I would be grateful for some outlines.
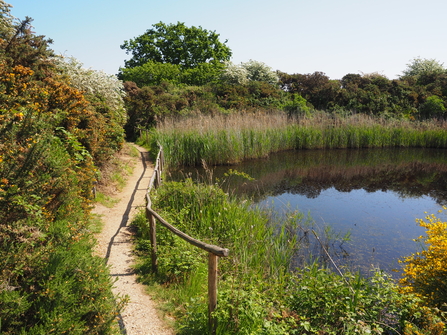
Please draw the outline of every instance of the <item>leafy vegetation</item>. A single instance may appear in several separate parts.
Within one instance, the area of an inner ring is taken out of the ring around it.
[[[285,74],[255,60],[236,65],[229,62],[231,51],[216,33],[181,23],[167,25],[161,22],[140,36],[121,45],[132,57],[118,75],[125,83],[101,72],[84,69],[76,59],[56,57],[50,47],[51,41],[33,32],[30,17],[18,22],[10,13],[10,5],[0,0],[0,330],[3,334],[108,334],[126,299],[112,296],[110,275],[102,260],[92,254],[92,230],[97,229],[89,214],[94,183],[100,176],[98,171],[123,144],[125,134],[132,139],[139,137],[149,145],[163,144],[170,165],[227,164],[287,149],[395,146],[446,147],[445,116],[447,96],[447,72],[436,60],[414,59],[399,79],[391,80],[379,74],[348,74],[339,80],[331,80],[323,73]],[[291,273],[291,261],[299,246],[295,230],[305,219],[298,214],[278,223],[267,213],[251,208],[249,201],[232,199],[216,185],[197,185],[188,180],[183,183],[167,183],[153,195],[154,205],[167,219],[192,236],[231,249],[231,257],[221,260],[219,307],[216,312],[219,334],[337,334],[342,333],[445,334],[445,224],[432,215],[419,222],[428,230],[428,238],[420,238],[429,246],[427,251],[405,258],[405,273],[400,290],[388,276],[375,269],[369,280],[349,271],[338,274],[312,263]],[[149,273],[150,261],[143,257],[139,270],[144,281],[161,283],[171,292],[182,335],[207,333],[205,254],[160,228],[159,233],[160,273]],[[146,238],[144,217],[136,220],[142,234],[136,249],[144,255],[151,248]]]
[[[92,253],[93,241],[91,235],[92,222],[89,213],[91,205],[93,182],[99,177],[97,167],[104,163],[123,143],[124,134],[122,126],[125,119],[121,89],[116,81],[100,79],[104,86],[98,87],[92,78],[99,74],[93,71],[84,71],[75,63],[66,63],[55,56],[49,46],[51,41],[33,34],[30,17],[18,22],[9,15],[9,7],[2,2],[0,42],[0,333],[5,334],[107,334],[112,332],[112,325],[125,300],[113,296],[111,290],[112,282],[104,262]]]
[[[219,34],[207,30],[200,27],[187,27],[184,23],[170,24],[159,22],[141,36],[124,42],[121,48],[132,54],[132,59],[125,61],[125,68],[120,68],[120,78],[126,81],[134,81],[135,77],[140,84],[148,85],[160,84],[162,80],[178,83],[185,83],[191,85],[204,84],[214,79],[222,67],[222,61],[228,61],[231,56],[230,48],[219,40]]]
[[[291,261],[300,248],[296,232],[298,227],[307,228],[304,218],[299,212],[282,222],[275,221],[269,214],[250,207],[249,202],[231,198],[216,185],[194,184],[190,179],[183,182],[167,182],[153,194],[153,204],[163,217],[183,231],[201,240],[229,248],[230,256],[219,260],[219,276],[218,307],[214,315],[218,321],[216,334],[443,334],[445,318],[436,308],[425,306],[419,296],[411,292],[402,293],[392,278],[375,268],[368,279],[346,269],[340,275],[314,262],[296,270],[291,268]],[[149,257],[150,243],[145,238],[146,221],[143,214],[133,223],[140,228],[140,236],[136,247],[142,257],[138,270],[146,283],[163,286],[171,305],[170,309],[177,317],[180,334],[208,334],[208,325],[206,293],[206,254],[173,235],[163,227],[157,228],[159,270],[158,274],[151,273],[151,261]],[[240,174],[235,173],[226,177],[231,178]]]
[[[347,74],[340,79],[331,79],[322,72],[315,72],[311,74],[290,74],[279,71],[274,71],[264,63],[252,60],[237,65],[228,61],[231,51],[218,57],[204,51],[208,58],[194,52],[183,54],[199,41],[193,37],[187,38],[196,29],[205,35],[209,32],[200,28],[187,28],[184,24],[170,25],[159,23],[150,31],[134,40],[126,41],[122,47],[133,54],[133,58],[126,62],[126,66],[120,70],[120,78],[129,83],[125,84],[128,95],[126,102],[132,116],[125,127],[129,138],[134,138],[138,130],[152,127],[167,115],[183,116],[196,113],[207,114],[259,111],[263,112],[278,111],[285,112],[290,116],[309,115],[321,110],[334,115],[363,114],[385,118],[419,120],[435,118],[444,120],[447,101],[447,72],[443,65],[434,60],[416,58],[411,61],[398,79],[391,80],[378,73]],[[184,42],[180,52],[163,46],[169,40],[174,46]],[[212,39],[210,34],[205,39],[206,50],[216,39],[218,35],[215,32]],[[195,57],[201,61],[190,60]]]

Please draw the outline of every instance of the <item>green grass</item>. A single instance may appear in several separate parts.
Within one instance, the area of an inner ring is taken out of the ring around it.
[[[101,215],[95,214],[91,214],[89,220],[88,230],[92,233],[95,234],[99,234],[102,230],[104,226],[104,224],[101,218],[103,216]]]
[[[119,201],[119,199],[114,198],[101,192],[98,192],[97,190],[95,200],[98,204],[99,203],[108,208],[113,208]]]

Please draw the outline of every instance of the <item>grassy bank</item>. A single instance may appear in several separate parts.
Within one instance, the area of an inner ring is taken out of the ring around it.
[[[217,334],[395,334],[441,334],[443,327],[435,310],[419,305],[420,299],[414,294],[401,295],[397,286],[386,274],[374,269],[369,279],[344,269],[343,275],[337,274],[314,263],[299,269],[291,269],[291,258],[300,247],[298,231],[310,233],[303,216],[299,214],[290,217],[284,222],[277,221],[268,213],[250,207],[249,201],[240,201],[231,198],[215,185],[194,184],[191,180],[165,183],[153,196],[153,205],[168,221],[195,238],[230,249],[230,257],[220,259],[219,274],[218,308],[215,313],[218,323]],[[168,302],[166,307],[178,320],[178,334],[207,334],[207,288],[206,253],[187,244],[160,226],[157,231],[158,239],[159,271],[157,275],[151,273],[150,242],[140,237],[136,246],[141,258],[138,270],[143,280]],[[145,229],[146,223],[143,213],[134,222],[141,230]]]
[[[204,161],[209,165],[230,164],[253,158],[265,157],[272,153],[286,150],[303,149],[365,148],[380,147],[406,147],[447,148],[447,133],[445,123],[433,121],[419,122],[404,120],[389,120],[361,115],[354,115],[343,117],[323,113],[291,119],[282,113],[240,113],[236,114],[208,116],[202,115],[181,119],[167,119],[155,129],[139,139],[144,144],[153,146],[159,143],[164,147],[166,160],[171,167],[200,165]]]

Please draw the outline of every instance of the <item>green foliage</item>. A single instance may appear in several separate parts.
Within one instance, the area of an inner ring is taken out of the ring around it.
[[[420,105],[419,111],[423,116],[427,118],[436,117],[441,117],[445,114],[446,108],[442,99],[438,96],[433,95],[435,96],[429,96],[421,106]]]
[[[181,74],[181,83],[188,85],[197,85],[199,86],[207,84],[216,82],[221,72],[223,67],[223,63],[199,63],[196,67],[184,70]]]
[[[286,112],[289,117],[292,117],[301,115],[306,114],[304,115],[309,114],[310,110],[310,109],[307,105],[307,101],[301,95],[297,94],[293,94],[291,100],[282,105],[282,109]]]
[[[121,69],[120,78],[125,81],[131,81],[135,83],[140,87],[146,86],[159,85],[163,82],[167,82],[175,84],[180,84],[180,79],[181,69],[179,65],[175,64],[157,62],[150,60],[140,66],[133,67]]]
[[[282,89],[291,94],[299,94],[304,98],[315,108],[319,110],[352,112],[379,115],[398,118],[403,117],[412,120],[420,116],[426,118],[424,114],[417,115],[417,109],[424,103],[427,96],[438,95],[445,103],[447,90],[446,71],[423,70],[416,76],[403,76],[398,80],[390,80],[379,73],[363,74],[347,74],[340,80],[330,80],[324,73],[318,72],[311,74],[290,74],[279,72],[280,82]]]
[[[407,64],[407,68],[403,72],[404,77],[425,75],[431,73],[445,73],[446,69],[444,68],[443,63],[439,63],[436,59],[424,59],[417,57],[413,59],[409,62],[411,63]]]
[[[127,122],[125,126],[125,130],[128,138],[135,141],[137,134],[152,127],[158,122],[162,121],[168,115],[174,116],[187,115],[192,113],[201,112],[205,114],[212,113],[220,110],[214,99],[210,88],[206,86],[196,86],[178,87],[172,84],[165,82],[158,86],[145,86],[140,89],[134,82],[125,82],[124,86],[128,95],[125,99],[128,116]]]
[[[30,18],[9,27],[11,33],[0,30],[0,177],[0,333],[5,334],[109,334],[116,316],[123,304],[112,295],[110,275],[103,261],[93,255],[89,212],[91,204],[93,182],[97,176],[96,164],[101,163],[122,144],[123,131],[120,124],[123,120],[123,112],[116,81],[103,77],[98,80],[94,71],[84,71],[74,63],[63,66],[54,58],[47,40],[31,32]],[[88,89],[92,83],[98,87]]]
[[[292,227],[278,231],[269,225],[269,217],[265,213],[249,208],[249,204],[230,199],[219,187],[211,185],[194,184],[190,179],[183,183],[169,182],[162,185],[152,197],[154,206],[159,209],[165,219],[189,235],[206,242],[229,248],[232,256],[220,259],[220,271],[224,274],[228,281],[224,288],[219,288],[220,295],[227,297],[228,305],[224,303],[221,316],[222,324],[232,324],[235,330],[240,329],[237,321],[246,318],[243,323],[255,318],[254,322],[263,324],[262,317],[259,321],[256,310],[265,313],[259,303],[253,312],[241,306],[237,310],[230,306],[250,298],[250,294],[244,293],[245,281],[251,282],[256,278],[270,278],[269,283],[282,279],[288,268],[291,257],[296,246],[296,240],[290,234]],[[174,290],[177,304],[184,304],[188,311],[187,327],[201,329],[206,326],[203,310],[203,297],[206,292],[206,253],[184,242],[162,227],[158,227],[157,236],[159,259],[159,273],[157,278]],[[142,272],[150,268],[150,260],[144,260],[140,268]],[[139,242],[139,250],[147,250],[147,243],[143,241]],[[146,223],[140,221],[138,225],[144,232]],[[242,177],[234,172],[226,178]],[[186,289],[188,294],[178,293]],[[145,274],[146,279],[151,274]],[[261,297],[261,290],[257,295]],[[245,325],[249,329],[253,326]],[[190,288],[191,283],[195,289]]]
[[[228,61],[231,56],[231,51],[227,45],[219,40],[219,34],[206,30],[201,27],[188,27],[183,23],[171,24],[167,25],[161,22],[156,24],[144,34],[134,39],[125,42],[120,47],[133,57],[125,62],[125,68],[121,68],[119,76],[122,80],[136,82],[140,87],[148,85],[158,85],[164,81],[176,84],[183,83],[189,85],[202,85],[214,81],[220,74],[224,61]]]
[[[88,154],[83,157],[83,147],[72,147],[69,141],[67,145],[52,133],[48,122],[32,123],[30,118],[34,115],[25,113],[23,122],[4,122],[0,130],[3,145],[0,149],[0,219],[2,223],[0,230],[0,269],[0,314],[2,334],[14,334],[25,330],[38,333],[60,333],[64,332],[101,334],[107,332],[120,306],[112,295],[110,279],[104,263],[98,258],[93,258],[86,212],[93,174],[78,174],[78,165],[91,161]],[[34,130],[39,130],[41,134],[35,134]]]
[[[150,61],[179,65],[183,68],[193,68],[202,63],[215,62],[221,62],[227,60],[231,57],[231,51],[226,44],[219,41],[219,34],[199,27],[187,27],[184,23],[178,22],[175,24],[167,24],[160,22],[155,24],[141,36],[124,42],[121,48],[127,52],[132,54],[132,58],[125,62],[125,67],[130,68],[143,65]]]
[[[419,299],[412,294],[401,295],[396,284],[387,274],[374,269],[369,278],[347,272],[340,276],[325,268],[320,267],[315,263],[296,271],[294,275],[295,279],[290,286],[290,293],[289,302],[291,310],[299,316],[298,324],[301,329],[307,333],[326,334],[354,334],[358,333],[367,334],[398,334],[403,331],[407,334],[414,334],[407,329],[416,328],[418,324],[423,330],[430,331],[438,327],[443,317],[436,310],[418,306]],[[438,334],[438,332],[429,332],[426,334]]]
[[[175,109],[165,105],[164,100],[151,105],[162,111],[164,115],[195,112],[207,113],[224,112],[263,110],[263,111],[284,109],[287,113],[295,115],[308,108],[305,113],[310,114],[319,110],[341,115],[359,114],[374,115],[390,119],[422,120],[428,118],[445,118],[441,105],[446,106],[447,96],[447,71],[422,71],[418,76],[403,76],[399,79],[391,80],[378,73],[347,74],[341,80],[332,80],[322,72],[315,72],[311,74],[289,74],[277,71],[275,72],[265,64],[254,60],[236,65],[228,61],[220,63],[210,62],[200,63],[191,68],[186,68],[181,65],[150,60],[143,65],[121,69],[121,78],[136,83],[139,88],[149,85],[156,95],[166,92],[165,85],[175,86],[178,91],[187,91],[189,85],[201,86],[207,94],[201,96],[199,101],[177,104]],[[140,123],[135,127],[146,129],[155,123],[157,117],[153,117],[149,123]],[[128,98],[129,105],[140,104],[136,95],[130,94]],[[299,101],[295,101],[299,95],[306,101],[306,107]],[[434,96],[439,97],[438,101],[434,102]],[[171,103],[172,99],[167,99],[167,104]]]

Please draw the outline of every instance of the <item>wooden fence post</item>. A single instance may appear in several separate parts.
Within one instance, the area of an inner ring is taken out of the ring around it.
[[[157,187],[159,187],[161,184],[161,172],[160,159],[158,159],[158,165],[159,169],[157,171],[157,185],[158,183]]]
[[[209,254],[208,273],[208,291],[209,303],[208,307],[209,321],[209,329],[211,334],[216,334],[217,321],[212,315],[217,306],[217,281],[218,275],[217,277],[218,267],[218,256],[210,252]]]
[[[151,201],[149,196],[147,196],[147,201],[146,216],[149,222],[149,236],[151,244],[151,252],[152,270],[155,274],[158,270],[157,249],[156,227],[156,221],[154,217],[150,211],[149,212],[149,208],[151,208]]]
[[[163,150],[161,150],[160,157],[160,170],[163,171],[164,169],[164,154]]]
[[[151,253],[152,265],[152,271],[157,274],[158,270],[157,249],[156,227],[156,221],[152,214],[151,215],[149,219],[150,223],[150,239],[152,247]]]
[[[154,186],[156,190],[160,185],[159,184],[159,177],[158,179],[159,172],[156,168],[154,171],[155,176],[154,177]]]

